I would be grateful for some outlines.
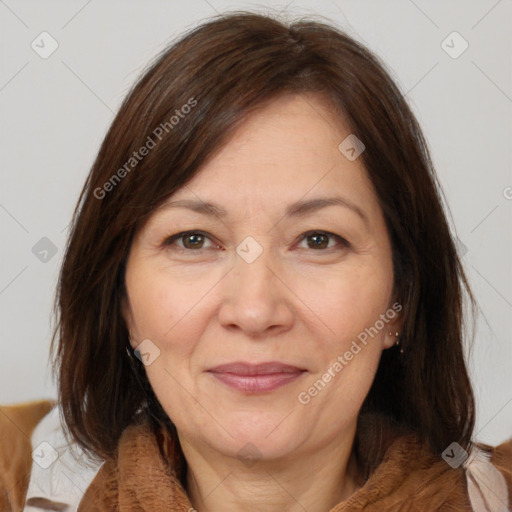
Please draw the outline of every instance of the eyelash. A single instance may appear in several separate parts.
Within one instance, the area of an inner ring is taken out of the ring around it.
[[[200,235],[208,239],[217,247],[218,246],[207,233],[199,230],[192,230],[190,231],[186,231],[180,232],[165,238],[162,246],[167,247],[172,246],[176,240],[182,239],[187,236],[192,235]],[[340,236],[330,232],[317,230],[305,232],[299,239],[299,243],[311,236],[316,235],[324,235],[332,239],[336,239],[343,248],[348,248],[351,246],[349,242]],[[210,248],[191,249],[177,246],[176,248],[182,251],[193,252],[199,252]],[[319,249],[310,249],[316,252],[328,251],[336,248],[336,246]]]

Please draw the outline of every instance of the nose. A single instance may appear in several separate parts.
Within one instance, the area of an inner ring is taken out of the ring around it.
[[[255,261],[248,263],[241,258],[237,257],[232,271],[228,273],[223,283],[222,302],[219,311],[219,320],[222,326],[231,330],[241,330],[245,335],[255,338],[267,336],[271,333],[274,335],[288,330],[292,327],[294,319],[293,294],[273,268],[268,258],[264,257],[265,252]]]

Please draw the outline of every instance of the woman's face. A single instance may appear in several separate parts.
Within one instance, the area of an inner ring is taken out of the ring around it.
[[[375,375],[382,350],[394,344],[401,306],[394,302],[391,249],[383,215],[360,158],[354,160],[348,139],[342,147],[349,160],[337,146],[350,134],[320,97],[313,95],[289,95],[272,102],[246,120],[230,140],[189,183],[169,198],[168,203],[156,211],[134,240],[127,264],[125,313],[133,348],[139,347],[151,385],[162,406],[177,428],[181,442],[205,447],[227,456],[277,459],[330,446],[355,431],[357,415]]]

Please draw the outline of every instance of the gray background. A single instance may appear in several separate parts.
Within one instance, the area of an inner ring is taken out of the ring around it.
[[[384,59],[409,100],[425,131],[450,209],[466,267],[480,307],[475,343],[471,352],[470,367],[478,400],[477,439],[494,444],[512,436],[512,391],[510,370],[512,359],[512,172],[512,63],[511,0],[473,1],[363,0],[268,2],[232,2],[216,0],[162,1],[0,1],[2,66],[0,74],[1,160],[0,222],[1,228],[0,303],[0,403],[4,404],[57,395],[47,363],[52,301],[72,210],[100,143],[123,97],[149,60],[180,33],[219,12],[241,8],[284,13],[288,17],[316,14],[326,17],[363,42]],[[59,43],[56,51],[45,60],[31,48],[32,41],[48,50],[51,40],[38,37],[45,30]],[[447,36],[456,30],[470,46],[457,58],[452,58],[441,45],[450,45],[452,54],[462,50],[463,40]]]

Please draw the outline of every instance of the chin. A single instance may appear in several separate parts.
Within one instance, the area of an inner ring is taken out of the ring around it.
[[[223,423],[224,430],[220,427],[222,433],[217,430],[211,433],[209,442],[216,449],[230,456],[239,458],[248,457],[265,457],[265,459],[273,459],[283,457],[293,452],[300,443],[299,434],[304,435],[304,429],[294,429],[289,425],[283,425],[283,418],[287,415],[279,414],[265,414],[263,418],[261,415],[247,413],[243,414],[239,413],[234,417]]]

